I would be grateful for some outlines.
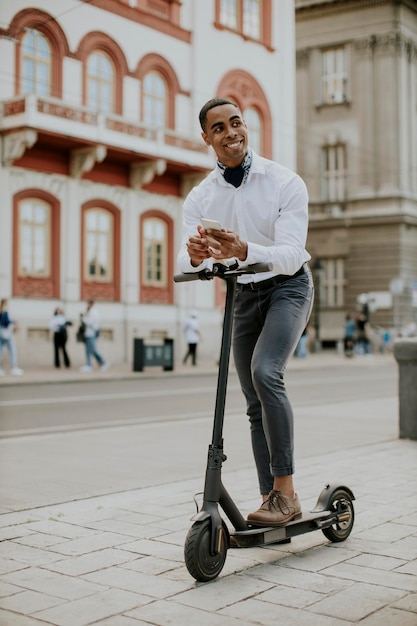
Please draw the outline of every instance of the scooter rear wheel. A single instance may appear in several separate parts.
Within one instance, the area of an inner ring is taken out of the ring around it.
[[[345,489],[336,489],[331,498],[329,505],[329,510],[336,513],[339,518],[333,525],[322,529],[323,534],[332,542],[342,542],[350,535],[354,522],[354,511],[352,497]]]
[[[210,550],[211,536],[210,519],[207,519],[202,522],[195,522],[191,527],[186,537],[184,549],[185,563],[190,575],[194,577],[197,581],[204,582],[212,580],[218,576],[224,565],[226,558],[228,545],[227,532],[224,527],[220,538],[219,552],[213,556]]]

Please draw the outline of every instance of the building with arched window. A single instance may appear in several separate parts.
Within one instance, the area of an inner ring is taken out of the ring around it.
[[[64,4],[50,0],[0,2],[0,135],[1,141],[0,186],[2,190],[0,241],[0,296],[9,299],[10,310],[21,326],[16,341],[22,367],[53,365],[48,323],[54,309],[60,305],[75,327],[88,299],[96,300],[100,310],[103,350],[113,363],[132,362],[133,337],[155,340],[174,338],[177,357],[185,349],[181,323],[191,308],[199,310],[203,334],[214,339],[201,344],[201,358],[216,362],[220,337],[219,310],[224,302],[222,288],[213,284],[174,285],[175,261],[181,238],[182,206],[186,193],[212,169],[216,160],[202,139],[197,115],[202,105],[213,96],[231,97],[240,107],[246,117],[253,149],[294,169],[296,156],[295,129],[295,17],[293,0],[209,0],[197,3],[192,0],[67,0]],[[74,328],[69,335],[74,367],[85,362],[82,346],[76,345]]]

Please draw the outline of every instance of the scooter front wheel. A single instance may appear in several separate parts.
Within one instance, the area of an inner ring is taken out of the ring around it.
[[[219,538],[218,552],[214,555],[210,551],[211,540],[211,520],[207,519],[201,522],[195,522],[189,530],[185,541],[184,552],[186,566],[189,572],[197,581],[204,582],[210,581],[217,577],[223,568],[226,558],[228,545],[227,530],[223,527]]]
[[[322,529],[323,534],[332,542],[342,542],[350,535],[354,522],[354,509],[351,495],[345,489],[336,489],[332,495],[329,505],[329,510],[336,514],[337,518],[336,522],[327,528]]]

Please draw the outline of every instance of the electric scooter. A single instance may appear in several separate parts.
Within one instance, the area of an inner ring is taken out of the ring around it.
[[[350,535],[354,522],[353,492],[347,486],[338,484],[327,484],[321,492],[313,510],[300,518],[278,527],[264,527],[252,526],[244,519],[236,505],[222,483],[221,475],[222,465],[226,458],[223,448],[223,427],[233,323],[233,312],[238,276],[245,274],[251,274],[273,270],[271,264],[256,264],[243,268],[214,263],[212,268],[193,273],[178,274],[173,277],[176,283],[194,280],[209,280],[220,278],[226,282],[226,297],[216,396],[212,441],[209,445],[202,506],[191,519],[193,523],[186,537],[184,549],[185,563],[190,575],[198,581],[205,582],[215,579],[222,571],[229,548],[242,548],[290,542],[292,537],[320,529],[328,540],[332,542],[342,542]],[[233,530],[229,530],[219,511],[219,505],[233,526]]]

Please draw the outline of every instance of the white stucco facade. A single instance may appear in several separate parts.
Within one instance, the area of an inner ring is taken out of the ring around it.
[[[198,113],[205,101],[217,95],[241,94],[243,101],[252,88],[255,101],[260,91],[270,113],[270,154],[266,155],[295,170],[296,158],[294,0],[271,0],[271,46],[253,41],[236,32],[216,26],[216,1],[185,0],[178,5],[179,21],[175,37],[166,26],[152,27],[154,15],[147,20],[130,19],[126,7],[118,12],[116,2],[109,2],[109,11],[100,7],[100,2],[87,3],[77,0],[36,0],[35,4],[20,0],[3,0],[0,4],[0,128],[2,147],[0,186],[2,191],[0,233],[0,297],[9,298],[9,314],[18,321],[20,330],[15,336],[21,367],[52,364],[52,351],[48,323],[55,306],[62,306],[74,326],[70,333],[69,349],[76,367],[84,362],[83,346],[75,343],[75,330],[80,312],[85,309],[81,261],[83,241],[81,207],[93,201],[104,200],[118,210],[120,229],[118,298],[96,298],[103,331],[99,346],[111,362],[131,361],[133,337],[150,339],[164,336],[174,338],[176,361],[185,349],[182,324],[190,308],[199,310],[203,340],[200,349],[201,358],[217,360],[221,328],[221,315],[213,284],[193,283],[174,286],[172,299],[162,303],[142,300],[140,221],[145,212],[158,210],[173,224],[169,263],[170,281],[175,270],[175,258],[180,244],[183,196],[215,163],[214,155],[206,150],[200,136]],[[59,242],[55,242],[59,263],[59,280],[53,294],[23,293],[17,277],[16,197],[28,190],[39,190],[53,198],[59,208]],[[13,24],[18,22],[35,29],[39,14],[58,39],[62,36],[61,95],[22,94],[19,84],[16,49],[22,37],[22,30],[13,31]],[[90,109],[85,103],[84,52],[94,32],[98,42],[109,40],[125,71],[121,79],[121,111],[105,114]],[[178,86],[174,99],[174,122],[172,130],[152,129],[149,138],[140,116],[142,99],[141,60],[153,58],[170,68],[172,83]],[[235,73],[238,78],[230,93],[218,92],[224,78]],[[152,186],[147,188],[140,177],[150,164]],[[93,163],[89,170],[80,159],[80,150],[86,150]],[[158,175],[158,162],[165,163],[165,170]]]

